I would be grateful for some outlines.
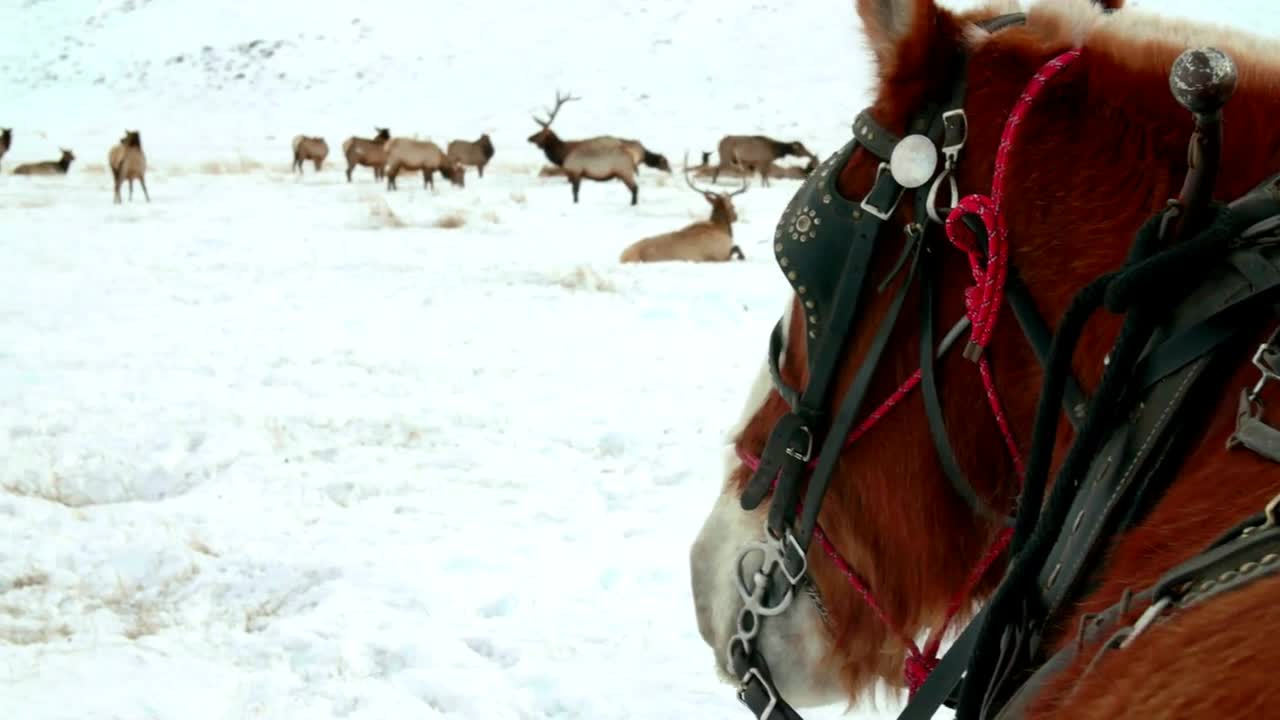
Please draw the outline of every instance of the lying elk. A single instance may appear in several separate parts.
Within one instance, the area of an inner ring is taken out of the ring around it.
[[[391,140],[386,144],[386,173],[388,190],[396,190],[395,180],[401,170],[422,171],[425,187],[434,188],[434,173],[438,171],[455,185],[461,187],[465,186],[465,169],[446,155],[436,144],[430,141],[421,141],[408,138],[399,137]]]
[[[483,178],[484,169],[494,155],[494,149],[489,134],[483,133],[477,141],[454,140],[448,144],[446,154],[450,160],[461,166],[476,166],[479,177]]]
[[[619,258],[622,263],[679,260],[698,262],[717,262],[728,261],[734,258],[745,259],[741,250],[733,241],[732,225],[737,219],[737,214],[731,198],[746,191],[748,187],[747,178],[743,178],[741,188],[728,194],[708,191],[696,186],[690,178],[686,155],[684,178],[691,189],[703,195],[712,208],[709,220],[693,223],[677,231],[641,239],[625,249]]]
[[[549,128],[556,116],[565,103],[579,98],[568,95],[562,96],[557,91],[555,106],[549,113],[546,121],[533,118],[542,129],[528,137],[528,141],[541,148],[548,159],[557,166],[561,167],[571,183],[574,203],[578,203],[580,186],[583,178],[601,182],[618,178],[631,192],[631,206],[638,203],[638,186],[635,180],[636,163],[634,148],[630,149],[618,138],[593,138],[588,140],[566,141],[561,139]]]
[[[62,154],[59,160],[23,164],[14,169],[14,175],[65,175],[75,158],[71,150],[60,148]]]
[[[391,139],[389,129],[375,127],[377,134],[372,138],[350,137],[343,142],[342,148],[348,164],[346,176],[349,183],[352,178],[352,173],[356,166],[365,166],[373,168],[375,179],[382,179],[386,162],[385,144]]]
[[[302,174],[303,161],[312,160],[316,172],[320,171],[329,152],[329,147],[323,137],[313,137],[302,135],[297,135],[292,139],[293,159],[293,168],[298,174]]]
[[[790,155],[798,157],[814,158],[815,157],[800,141],[782,142],[762,135],[750,136],[738,136],[732,135],[723,137],[718,144],[720,166],[712,175],[713,182],[717,180],[721,171],[729,166],[736,166],[749,173],[756,172],[760,173],[763,185],[767,187],[770,166],[777,160]]]
[[[5,155],[11,146],[12,142],[12,128],[0,128],[0,160]]]
[[[809,161],[803,166],[789,165],[787,166],[779,165],[775,163],[771,165],[768,172],[771,177],[782,179],[803,179],[808,177],[818,166],[818,161],[816,157],[810,157]]]
[[[114,202],[118,204],[122,203],[120,188],[127,179],[129,186],[129,199],[132,200],[134,180],[139,180],[147,202],[150,203],[149,194],[145,183],[146,159],[143,150],[139,131],[126,131],[123,139],[110,149],[108,159],[114,182]]]

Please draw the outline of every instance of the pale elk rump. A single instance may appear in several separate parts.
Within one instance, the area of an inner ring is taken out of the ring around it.
[[[329,147],[324,138],[301,135],[297,135],[292,139],[293,161],[293,168],[296,173],[302,174],[303,163],[307,160],[312,160],[316,172],[320,171],[329,152]]]
[[[59,160],[23,164],[14,169],[14,175],[66,175],[75,157],[71,150],[60,148],[61,156]]]
[[[713,182],[718,180],[719,173],[731,167],[736,167],[740,170],[749,173],[758,172],[761,176],[762,184],[767,187],[770,171],[775,161],[789,155],[814,159],[814,155],[800,141],[782,142],[763,135],[752,136],[730,135],[722,138],[718,145],[720,165],[713,174]]]
[[[382,179],[386,162],[386,155],[385,146],[391,138],[389,129],[375,127],[376,134],[373,138],[349,137],[343,142],[342,147],[347,163],[346,176],[349,183],[352,178],[352,172],[358,166],[364,166],[372,168],[376,179]]]
[[[398,137],[387,142],[385,150],[387,186],[388,190],[396,190],[396,178],[401,170],[422,171],[424,186],[434,188],[434,173],[438,171],[453,184],[460,187],[465,186],[465,169],[446,155],[436,144],[430,141],[421,141],[408,138]]]
[[[127,179],[129,185],[129,198],[132,202],[134,180],[137,180],[141,185],[146,201],[150,202],[145,180],[146,160],[141,143],[140,132],[127,130],[119,142],[110,149],[108,159],[114,182],[114,202],[118,204],[122,203],[120,188]]]
[[[636,166],[642,160],[636,158],[636,150],[617,138],[605,136],[582,140],[566,141],[561,139],[550,127],[562,106],[566,103],[579,98],[557,92],[555,106],[549,113],[546,121],[533,117],[541,129],[529,137],[528,141],[539,147],[553,164],[561,168],[571,184],[574,203],[578,202],[581,182],[584,178],[600,182],[616,179],[621,181],[631,192],[631,206],[638,203],[638,186],[635,179]]]
[[[620,262],[650,262],[678,260],[696,262],[724,262],[734,258],[745,259],[741,250],[733,241],[732,225],[737,219],[737,214],[731,198],[746,191],[748,187],[747,178],[743,178],[741,188],[728,194],[712,192],[695,186],[691,178],[686,156],[684,176],[689,187],[703,196],[711,206],[711,214],[708,220],[693,223],[676,231],[639,240],[624,250],[620,258]]]
[[[489,134],[484,132],[476,141],[454,140],[449,143],[446,150],[446,154],[450,160],[459,165],[476,167],[479,178],[483,178],[485,166],[489,163],[495,152]]]
[[[12,141],[12,128],[0,128],[0,161],[11,147]]]

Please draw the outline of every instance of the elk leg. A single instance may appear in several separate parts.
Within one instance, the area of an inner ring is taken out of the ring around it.
[[[323,159],[319,158],[315,158],[313,162],[314,162],[315,171],[320,172],[322,168]]]
[[[131,177],[128,179],[129,197],[130,202],[132,202],[133,195],[134,189],[134,178]]]
[[[484,171],[485,163],[482,163],[478,165],[478,174],[480,178],[484,178]]]
[[[579,197],[579,192],[581,181],[581,176],[570,176],[570,180],[572,188],[573,200],[575,204],[578,203]]]
[[[619,177],[622,181],[631,191],[631,205],[634,206],[638,204],[638,184],[632,179]]]

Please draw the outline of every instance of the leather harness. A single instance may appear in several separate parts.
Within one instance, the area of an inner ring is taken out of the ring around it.
[[[1273,178],[1226,208],[1222,215],[1231,252],[1205,272],[1136,348],[1123,348],[1131,382],[1100,386],[1095,398],[1086,398],[1067,368],[1040,398],[1041,404],[1063,409],[1069,422],[1100,437],[1098,449],[1080,479],[1056,483],[1056,515],[1021,519],[981,498],[957,464],[943,420],[934,363],[967,328],[963,319],[935,344],[933,303],[938,267],[926,238],[950,208],[937,207],[938,194],[948,189],[955,203],[954,169],[968,132],[964,109],[966,58],[959,56],[949,99],[917,114],[908,129],[933,143],[945,161],[913,197],[914,221],[907,225],[900,258],[880,290],[901,273],[901,281],[843,400],[824,410],[866,285],[876,244],[907,190],[897,180],[889,161],[903,138],[882,127],[865,109],[853,123],[853,139],[811,173],[785,210],[775,232],[774,255],[803,308],[808,346],[808,384],[800,391],[782,379],[783,319],[772,330],[768,358],[774,386],[791,410],[777,421],[741,498],[742,509],[753,510],[772,494],[764,541],[743,547],[734,570],[743,606],[727,650],[731,672],[740,679],[739,698],[759,719],[801,720],[775,688],[768,665],[754,642],[766,618],[784,613],[807,578],[807,555],[824,494],[911,285],[921,283],[921,384],[932,442],[953,490],[974,512],[1007,524],[1022,523],[1016,558],[1036,581],[1011,585],[1009,575],[912,698],[899,720],[924,720],[945,704],[957,709],[957,718],[1018,718],[1035,690],[1093,640],[1111,631],[1103,653],[1168,617],[1173,608],[1189,606],[1276,571],[1280,540],[1274,504],[1166,575],[1162,583],[1129,597],[1081,628],[1078,642],[1052,658],[1041,657],[1044,626],[1083,590],[1100,552],[1115,533],[1140,521],[1176,471],[1179,447],[1197,429],[1196,412],[1213,392],[1222,362],[1240,345],[1263,304],[1280,314],[1280,178]],[[1231,442],[1280,462],[1280,433],[1261,421],[1259,391],[1268,380],[1280,378],[1280,348],[1274,336],[1254,356],[1263,377],[1252,390],[1242,390],[1238,429]],[[1048,373],[1057,342],[1011,266],[1006,295],[1027,341]],[[881,160],[872,188],[859,203],[842,199],[834,181],[858,146]],[[1178,210],[1172,206],[1147,224],[1160,241]],[[992,33],[1026,20],[1016,12],[986,21],[982,27]],[[1121,619],[1142,602],[1150,609],[1135,625],[1115,630]],[[1100,420],[1118,401],[1122,397],[1124,414]],[[806,466],[816,457],[816,466],[804,489]],[[1038,535],[1026,528],[1039,518]]]

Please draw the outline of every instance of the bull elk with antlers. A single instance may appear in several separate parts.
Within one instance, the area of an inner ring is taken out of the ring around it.
[[[789,155],[814,159],[814,155],[799,141],[783,142],[761,135],[752,136],[730,135],[722,138],[718,145],[720,165],[713,174],[713,182],[717,180],[722,169],[735,166],[748,173],[755,172],[760,173],[763,185],[767,187],[771,167],[775,161]]]
[[[627,186],[632,195],[631,206],[638,203],[638,186],[635,179],[636,167],[645,160],[646,155],[653,155],[655,166],[665,165],[669,172],[669,164],[659,155],[649,153],[638,141],[625,141],[611,136],[603,136],[580,140],[563,140],[549,127],[565,103],[581,99],[570,94],[562,95],[557,90],[555,105],[549,112],[546,120],[532,117],[541,129],[529,137],[528,141],[541,148],[549,161],[562,169],[572,186],[574,202],[578,202],[581,181],[585,178],[600,182],[617,179]]]
[[[748,180],[743,177],[741,188],[730,193],[712,192],[696,186],[692,181],[686,154],[684,176],[689,187],[703,196],[711,206],[711,214],[708,220],[693,223],[677,231],[642,239],[625,248],[620,257],[621,262],[650,262],[676,260],[699,262],[724,262],[734,258],[745,259],[741,250],[733,241],[732,225],[737,219],[737,214],[731,198],[747,191]]]

